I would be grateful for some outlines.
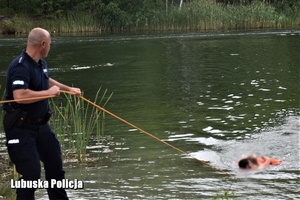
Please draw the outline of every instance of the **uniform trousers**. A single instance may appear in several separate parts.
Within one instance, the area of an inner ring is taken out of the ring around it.
[[[65,172],[62,166],[62,161],[60,145],[55,134],[47,123],[43,125],[38,125],[24,124],[20,127],[15,126],[10,129],[5,129],[5,132],[7,141],[6,143],[11,161],[15,164],[17,172],[22,175],[20,179],[27,181],[37,180],[41,178],[41,161],[43,162],[45,173],[45,178],[49,184],[49,188],[46,189],[50,200],[59,200],[68,199],[65,189],[56,187],[50,188],[51,179],[60,180],[65,179]],[[16,192],[17,194],[17,200],[25,199],[30,200],[35,199],[35,195],[34,195],[36,188],[17,188]]]

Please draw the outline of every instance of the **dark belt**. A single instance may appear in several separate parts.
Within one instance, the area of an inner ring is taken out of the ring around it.
[[[38,118],[31,118],[25,117],[23,121],[25,123],[35,125],[42,125],[46,124],[49,120],[52,114],[52,112],[53,111],[49,110],[44,117]]]
[[[40,118],[27,118],[27,117],[22,121],[25,123],[35,125],[40,125],[45,123],[46,119],[46,117]]]

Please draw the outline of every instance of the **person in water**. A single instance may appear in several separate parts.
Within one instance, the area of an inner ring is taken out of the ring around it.
[[[265,156],[263,156],[257,157],[256,155],[252,154],[247,157],[242,159],[238,161],[239,168],[244,169],[261,169],[265,168],[270,165],[277,165],[281,163],[282,161],[283,160],[279,160]]]

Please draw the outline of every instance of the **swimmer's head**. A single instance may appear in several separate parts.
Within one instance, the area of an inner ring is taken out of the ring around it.
[[[239,167],[243,169],[247,169],[250,168],[249,162],[247,158],[243,159],[241,159],[238,163]]]

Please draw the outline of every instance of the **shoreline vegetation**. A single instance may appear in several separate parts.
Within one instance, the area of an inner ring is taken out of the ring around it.
[[[18,12],[18,14],[13,14],[13,8],[6,9],[0,8],[0,33],[5,34],[27,34],[33,28],[38,26],[46,29],[53,33],[111,32],[150,31],[194,31],[217,30],[240,29],[279,28],[300,28],[300,2],[291,0],[288,1],[284,0],[277,1],[271,0],[233,0],[229,1],[223,0],[193,0],[181,1],[180,6],[176,5],[172,0],[162,0],[160,4],[149,1],[144,1],[140,6],[129,4],[130,0],[122,1],[89,0],[75,5],[67,10],[61,5],[51,9],[47,12],[43,11],[36,12],[34,15],[25,10]]]

